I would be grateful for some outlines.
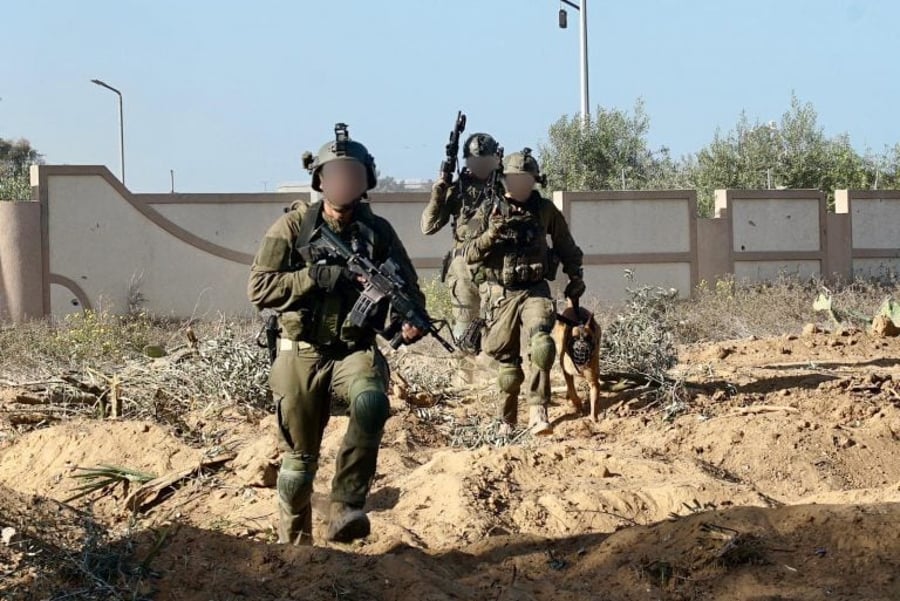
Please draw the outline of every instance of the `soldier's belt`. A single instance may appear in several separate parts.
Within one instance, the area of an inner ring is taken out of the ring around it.
[[[284,338],[280,338],[278,344],[279,353],[288,352],[294,352],[304,350],[312,350],[323,356],[334,358],[340,358],[346,356],[355,350],[360,350],[368,347],[364,345],[354,347],[341,342],[325,345],[317,345],[304,341],[296,341]]]
[[[303,349],[310,349],[314,346],[304,341],[296,341],[284,338],[279,339],[278,347],[279,351],[293,351]]]

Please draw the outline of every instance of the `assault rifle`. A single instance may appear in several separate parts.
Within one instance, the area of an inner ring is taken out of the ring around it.
[[[344,241],[326,226],[320,226],[310,245],[319,248],[335,258],[345,262],[349,273],[363,281],[363,291],[351,309],[349,320],[356,327],[370,327],[374,318],[380,314],[386,303],[390,303],[391,310],[395,317],[386,329],[379,331],[395,349],[404,343],[401,330],[404,323],[408,323],[433,337],[449,352],[454,352],[454,347],[440,335],[438,327],[440,323],[430,317],[425,309],[408,291],[408,286],[401,275],[399,267],[393,260],[388,260],[378,266],[364,255],[353,251]]]

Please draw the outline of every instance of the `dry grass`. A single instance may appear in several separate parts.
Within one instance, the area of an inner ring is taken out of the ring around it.
[[[743,283],[730,279],[720,280],[712,284],[704,282],[696,289],[693,298],[680,300],[674,303],[666,315],[676,344],[700,343],[745,338],[752,336],[763,337],[797,333],[808,323],[815,323],[827,329],[835,327],[826,314],[813,312],[812,303],[821,292],[826,291],[832,295],[834,307],[844,313],[872,317],[887,297],[900,298],[900,280],[894,277],[868,280],[861,279],[828,285],[816,278],[801,278],[794,276],[782,276],[774,281],[765,283]],[[612,323],[623,310],[622,305],[598,304],[597,312],[603,326]]]
[[[221,320],[191,323],[157,319],[139,311],[121,317],[107,312],[84,312],[57,322],[41,321],[0,327],[0,384],[21,385],[22,394],[0,411],[20,432],[74,417],[104,417],[110,414],[155,421],[171,426],[175,433],[194,445],[216,444],[217,432],[192,426],[183,416],[202,414],[207,425],[227,411],[254,419],[272,408],[267,386],[268,364],[266,352],[255,344],[260,322]],[[624,304],[598,306],[597,316],[603,328],[603,369],[608,373],[635,374],[654,396],[652,401],[669,415],[683,410],[682,383],[670,377],[670,368],[675,364],[677,344],[798,333],[805,323],[814,322],[827,329],[836,327],[825,314],[813,312],[812,303],[824,287],[819,280],[783,277],[769,283],[747,285],[728,280],[699,286],[692,300],[676,300],[668,290],[651,287],[633,288]],[[476,373],[476,384],[460,385],[461,360],[450,357],[428,339],[388,358],[394,372],[404,377],[412,394],[426,395],[432,403],[448,403],[493,392],[492,374]],[[859,280],[831,287],[828,291],[839,314],[873,315],[886,297],[900,298],[900,284],[895,278],[875,281]],[[450,426],[459,447],[493,443],[492,424],[477,422]],[[449,296],[443,284],[433,281],[425,285],[430,310],[437,319],[449,315]],[[166,356],[156,359],[147,355],[153,346],[166,350]]]
[[[267,389],[268,361],[265,351],[256,344],[257,323],[223,320],[193,324],[152,319],[144,314],[125,316],[86,312],[56,323],[38,321],[4,328],[0,334],[0,383],[21,390],[13,401],[0,409],[19,432],[73,417],[105,417],[109,415],[139,419],[149,419],[171,426],[174,432],[193,444],[206,445],[211,432],[198,430],[185,421],[185,416],[200,411],[208,422],[229,408],[243,415],[258,415],[268,409],[272,400]]]
[[[0,519],[4,527],[13,528],[15,533],[10,545],[0,548],[0,597],[12,601],[40,599],[91,601],[97,600],[114,601],[149,599],[148,571],[135,555],[134,533],[130,525],[121,532],[113,533],[90,514],[42,497],[28,498],[3,488],[3,500],[0,504]]]

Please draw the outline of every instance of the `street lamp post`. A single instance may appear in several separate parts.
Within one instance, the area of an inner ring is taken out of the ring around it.
[[[122,93],[117,89],[99,79],[92,79],[91,82],[97,85],[105,88],[115,93],[118,97],[119,134],[119,145],[121,180],[124,185],[125,182],[125,169],[124,146],[123,108],[123,100]]]
[[[580,36],[579,35],[580,47],[580,76],[581,98],[581,113],[583,122],[586,126],[590,120],[588,73],[587,34],[587,25],[586,6],[587,0],[582,0],[577,4],[569,0],[561,0],[561,2],[573,8],[579,12]],[[567,28],[567,15],[565,9],[561,8],[559,14],[559,27],[563,29]]]

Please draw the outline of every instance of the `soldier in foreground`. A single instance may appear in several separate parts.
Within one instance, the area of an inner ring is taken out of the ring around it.
[[[481,224],[476,218],[479,207],[491,201],[494,196],[503,194],[503,189],[497,174],[500,163],[501,150],[496,140],[487,133],[475,133],[466,138],[463,148],[465,167],[453,181],[458,149],[458,138],[465,126],[465,116],[460,114],[448,145],[448,158],[442,165],[441,174],[433,187],[431,197],[421,217],[421,229],[425,235],[434,235],[450,221],[453,235],[453,246],[444,262],[443,277],[451,295],[454,338],[461,343],[470,325],[480,314],[481,301],[478,285],[473,282],[472,271],[464,256],[464,246],[481,233]],[[468,352],[474,349],[462,348]]]
[[[564,217],[554,204],[535,191],[535,184],[544,181],[537,162],[529,148],[503,158],[503,182],[506,192],[505,197],[481,209],[478,215],[486,225],[483,232],[465,247],[467,261],[476,268],[476,280],[484,282],[482,289],[486,310],[487,332],[482,341],[482,351],[499,362],[498,381],[503,434],[508,434],[517,424],[518,398],[525,376],[522,366],[520,342],[523,329],[529,342],[527,355],[531,363],[531,376],[528,383],[529,427],[534,434],[548,434],[553,432],[546,413],[550,397],[550,371],[556,355],[555,345],[550,333],[554,325],[555,311],[548,280],[554,280],[559,261],[569,278],[564,295],[576,303],[585,291],[582,269],[582,252],[573,239]],[[548,234],[552,242],[552,249],[547,244]]]
[[[345,543],[368,535],[371,527],[363,508],[375,470],[384,424],[389,416],[387,363],[374,342],[381,324],[393,323],[396,344],[414,342],[428,330],[422,322],[393,314],[396,304],[359,303],[369,289],[365,275],[350,269],[348,260],[327,251],[337,245],[356,258],[396,266],[398,281],[402,281],[412,302],[424,308],[424,299],[409,257],[389,222],[375,215],[363,198],[376,184],[375,161],[362,144],[349,138],[345,124],[336,125],[336,140],[323,145],[316,156],[304,155],[304,165],[312,174],[312,188],[323,193],[324,200],[286,213],[270,227],[252,264],[248,288],[249,300],[259,309],[273,309],[278,315],[279,334],[277,355],[269,378],[277,406],[278,427],[284,453],[277,479],[280,543],[312,544],[311,499],[323,432],[329,418],[331,393],[349,400],[349,424],[336,460],[326,539]],[[320,245],[322,240],[331,240],[331,248]]]

